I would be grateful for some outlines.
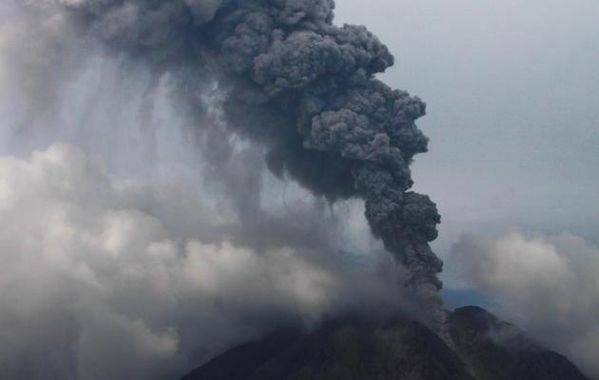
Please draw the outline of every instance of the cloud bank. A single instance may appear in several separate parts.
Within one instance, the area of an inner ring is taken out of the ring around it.
[[[522,327],[542,343],[568,356],[582,369],[595,378],[599,378],[599,368],[597,361],[599,354],[599,325],[597,321],[599,310],[599,248],[572,234],[566,234],[549,236],[527,237],[519,233],[511,233],[492,238],[470,235],[463,236],[453,247],[453,257],[463,265],[464,275],[471,285],[479,289],[496,303],[500,314]]]
[[[386,306],[392,308],[399,294],[385,290],[398,278],[396,272],[383,269],[357,270],[341,252],[330,266],[297,246],[255,249],[249,239],[230,226],[226,220],[208,212],[201,198],[191,189],[172,184],[148,183],[111,178],[100,164],[72,145],[56,144],[25,159],[8,156],[0,157],[0,218],[3,226],[0,236],[1,257],[0,282],[0,377],[14,379],[161,379],[175,377],[229,346],[287,322],[307,326],[342,309]],[[186,215],[195,216],[196,227],[203,224],[223,232],[222,237],[212,231],[208,242],[190,234],[180,226]]]

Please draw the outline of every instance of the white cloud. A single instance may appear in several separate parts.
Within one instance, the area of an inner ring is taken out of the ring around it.
[[[47,150],[35,153],[28,159],[0,156],[0,260],[0,377],[41,379],[50,374],[62,378],[92,379],[163,378],[177,374],[226,346],[259,332],[261,327],[286,316],[312,321],[331,308],[343,285],[342,274],[332,272],[304,258],[291,248],[258,251],[225,241],[207,243],[193,237],[183,238],[172,220],[139,206],[148,189],[139,184],[124,183],[111,178],[81,151],[66,145],[54,145]],[[181,205],[183,191],[171,192],[164,188],[160,195],[164,207]],[[199,207],[188,212],[205,212]]]
[[[480,289],[498,304],[500,314],[522,326],[538,340],[568,356],[590,374],[599,377],[599,366],[596,360],[599,355],[599,290],[599,248],[589,244],[582,238],[569,234],[529,238],[519,233],[512,233],[492,238],[470,235],[464,236],[453,246],[453,257],[463,265],[463,276],[473,286]]]

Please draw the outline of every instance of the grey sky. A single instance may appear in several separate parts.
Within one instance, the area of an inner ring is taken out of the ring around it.
[[[442,256],[458,234],[467,231],[486,232],[510,229],[519,229],[549,232],[569,231],[583,236],[595,243],[599,242],[599,113],[599,2],[591,0],[555,1],[429,0],[415,1],[393,0],[372,0],[365,11],[363,0],[338,0],[336,21],[365,24],[386,43],[398,59],[395,67],[384,76],[389,83],[424,98],[428,105],[428,116],[421,120],[419,125],[431,139],[431,153],[417,157],[414,172],[417,189],[432,196],[439,205],[444,221],[437,246]]]

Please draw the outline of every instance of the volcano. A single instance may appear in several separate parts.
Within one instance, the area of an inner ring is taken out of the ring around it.
[[[359,380],[581,380],[587,379],[566,357],[544,348],[529,338],[517,327],[499,319],[482,308],[471,306],[457,309],[448,315],[443,338],[416,320],[401,319],[375,323],[359,319],[330,321],[309,332],[292,329],[280,329],[257,341],[249,342],[229,350],[188,374],[182,380],[326,380],[330,379]]]

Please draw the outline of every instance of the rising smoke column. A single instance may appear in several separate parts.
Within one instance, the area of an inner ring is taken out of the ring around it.
[[[278,176],[289,176],[316,194],[332,201],[358,196],[365,201],[366,213],[372,232],[410,273],[408,285],[439,290],[441,284],[436,275],[442,270],[442,264],[427,244],[437,237],[436,225],[441,221],[435,205],[427,196],[409,191],[413,183],[409,167],[415,154],[427,151],[427,139],[415,125],[415,120],[425,114],[425,103],[407,93],[391,89],[374,76],[394,64],[393,57],[382,43],[364,27],[351,25],[333,26],[334,0],[55,0],[39,1],[19,0],[24,10],[38,17],[50,17],[58,14],[69,19],[82,35],[98,40],[111,51],[148,65],[159,74],[170,73],[178,84],[178,94],[197,115],[204,115],[214,102],[203,97],[208,89],[218,94],[223,121],[235,132],[266,146],[268,167]]]

